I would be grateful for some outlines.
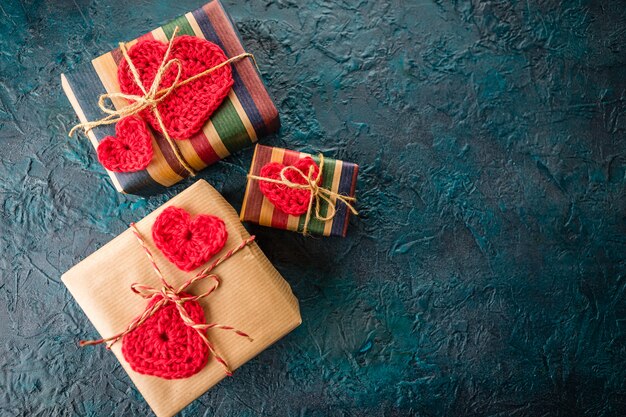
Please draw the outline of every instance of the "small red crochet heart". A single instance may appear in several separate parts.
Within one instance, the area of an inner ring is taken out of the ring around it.
[[[208,347],[196,331],[184,323],[175,305],[170,302],[161,308],[137,328],[123,337],[122,342],[122,352],[125,359],[134,371],[143,374],[161,377],[167,379],[176,379],[189,377],[200,371],[207,363],[209,356]],[[186,301],[183,306],[193,321],[199,324],[205,324],[205,316],[201,305],[196,301]],[[163,296],[155,296],[149,303],[150,307],[160,300]],[[180,293],[181,297],[189,294]]]
[[[206,263],[210,258],[221,250],[226,242],[228,234],[223,220],[216,216],[203,214],[197,216],[192,220],[190,214],[183,209],[175,206],[170,206],[159,215],[152,227],[152,232],[154,243],[167,259],[183,271],[190,271]]]
[[[307,212],[311,196],[310,190],[290,188],[286,185],[267,182],[260,180],[259,187],[264,196],[277,208],[283,212],[290,215],[299,216]],[[306,157],[298,160],[293,166],[301,171],[307,176],[312,166],[313,168],[313,178],[317,178],[320,169],[311,157]],[[285,166],[281,163],[275,162],[264,165],[260,173],[261,177],[281,180],[280,173]],[[299,184],[306,184],[306,180],[298,173],[293,170],[286,170],[285,176],[289,181]],[[321,184],[322,179],[321,174],[317,184]]]
[[[151,139],[147,126],[143,120],[138,117],[132,116],[121,119],[116,125],[116,136],[106,136],[98,146],[97,151],[98,159],[105,168],[111,171],[118,172],[133,172],[145,169],[151,162],[153,155],[153,151]]]
[[[173,138],[181,140],[189,138],[199,131],[228,94],[233,84],[232,74],[230,65],[225,65],[209,74],[176,89],[157,106],[167,132]],[[200,38],[185,35],[175,38],[168,60],[177,59],[181,62],[182,68],[180,82],[228,60],[219,46]],[[127,52],[136,69],[145,88],[149,89],[152,84],[169,45],[155,40],[141,40]],[[122,60],[118,68],[118,79],[122,93],[144,96],[144,94],[136,83],[126,60]],[[171,86],[176,78],[177,68],[173,64],[164,75],[161,81],[160,90]],[[151,109],[147,109],[140,113],[156,131],[161,132],[161,128]]]

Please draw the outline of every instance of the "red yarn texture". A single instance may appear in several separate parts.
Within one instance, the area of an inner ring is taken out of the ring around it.
[[[133,172],[145,169],[149,164],[153,156],[153,151],[151,139],[147,126],[141,118],[132,116],[121,119],[116,125],[116,136],[109,136],[104,138],[97,148],[98,159],[105,168],[111,171],[118,172]]]
[[[207,363],[209,356],[209,350],[205,343],[196,331],[184,323],[175,305],[170,302],[161,308],[141,325],[123,337],[122,342],[122,352],[124,357],[134,371],[143,374],[156,376],[167,379],[173,379],[186,378],[199,372]],[[184,307],[193,321],[199,324],[206,323],[203,309],[197,301],[188,301],[184,303]],[[160,300],[162,296],[154,296],[149,303],[150,307]],[[180,293],[181,298],[190,294]]]
[[[228,234],[223,220],[216,216],[203,214],[197,216],[192,220],[190,214],[181,208],[170,206],[159,215],[152,227],[152,232],[154,243],[167,259],[183,271],[190,271],[206,263],[210,258],[221,250],[226,242]]]
[[[259,185],[260,189],[264,196],[278,209],[287,214],[299,216],[307,212],[311,195],[310,189],[294,189],[282,184],[278,184],[267,182],[260,180]],[[262,168],[259,176],[279,180],[281,180],[280,173],[285,166],[281,163],[275,162],[267,164]],[[297,161],[293,166],[307,175],[311,166],[313,166],[313,179],[315,179],[319,173],[319,168],[311,157],[305,157]],[[302,176],[292,170],[286,170],[285,177],[291,182],[299,184],[307,184]],[[321,184],[322,179],[321,176],[317,184]]]
[[[168,134],[175,139],[188,139],[200,130],[211,115],[219,106],[228,94],[233,84],[232,72],[229,64],[209,74],[176,89],[157,106]],[[206,40],[191,36],[183,35],[175,39],[168,59],[177,59],[182,63],[181,81],[228,60],[220,47]],[[127,53],[137,69],[141,80],[146,90],[150,88],[167,49],[167,44],[154,40],[142,40],[135,44]],[[144,96],[143,93],[136,83],[126,60],[122,60],[118,68],[118,79],[122,93]],[[160,89],[167,88],[174,83],[177,72],[176,66],[172,66],[162,78]],[[140,114],[156,131],[161,132],[159,123],[150,109],[146,109]]]

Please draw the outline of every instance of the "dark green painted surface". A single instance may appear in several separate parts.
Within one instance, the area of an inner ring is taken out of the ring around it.
[[[282,117],[283,130],[262,142],[354,161],[362,166],[357,190],[361,217],[351,222],[347,239],[305,239],[297,234],[252,226],[260,244],[300,298],[304,324],[191,405],[184,416],[403,416],[626,416],[626,139],[626,3],[622,1],[378,1],[306,2],[302,1],[226,1],[249,50],[255,54]],[[112,355],[101,348],[77,349],[76,339],[97,334],[59,280],[62,273],[189,184],[185,182],[149,200],[115,193],[87,140],[65,138],[76,119],[60,87],[59,76],[116,45],[201,5],[199,0],[143,2],[89,0],[57,1],[4,0],[0,5],[0,416],[119,416],[149,414],[148,408]],[[252,149],[245,150],[201,173],[239,209]]]

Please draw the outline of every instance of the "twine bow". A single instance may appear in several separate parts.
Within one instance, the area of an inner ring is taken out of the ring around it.
[[[204,342],[217,362],[221,364],[226,374],[231,377],[232,373],[227,363],[218,353],[206,335],[206,329],[217,329],[231,331],[238,335],[247,338],[250,342],[254,341],[249,335],[233,327],[216,323],[195,323],[184,307],[184,303],[190,301],[196,301],[209,295],[216,290],[220,283],[219,276],[210,272],[215,268],[240,250],[254,241],[255,236],[250,237],[215,261],[209,266],[187,281],[177,289],[166,281],[134,223],[131,223],[130,227],[146,254],[155,272],[161,281],[162,288],[155,288],[147,285],[135,283],[131,285],[131,290],[145,299],[151,299],[155,297],[163,297],[151,306],[146,308],[143,313],[131,321],[125,330],[110,337],[96,340],[84,340],[79,342],[80,347],[110,342],[107,346],[108,350],[124,336],[141,326],[144,322],[168,303],[174,303],[184,324],[195,330]],[[192,284],[206,278],[210,278],[215,284],[204,293],[193,296],[180,295]]]
[[[305,189],[310,191],[311,195],[303,226],[302,234],[308,235],[308,227],[314,207],[315,218],[320,221],[325,222],[333,219],[337,213],[335,201],[339,200],[355,215],[359,214],[350,202],[356,201],[356,198],[343,195],[326,188],[321,187],[319,184],[324,165],[324,157],[320,152],[319,157],[319,166],[318,175],[314,177],[314,167],[310,165],[308,173],[305,174],[302,170],[292,165],[283,167],[280,172],[280,180],[249,174],[247,178],[286,186],[293,189]],[[295,172],[305,183],[303,184],[294,182],[285,177],[288,171]],[[322,200],[328,204],[328,211],[326,216],[321,215]]]
[[[119,47],[137,85],[143,91],[143,96],[116,92],[103,94],[99,96],[98,106],[107,116],[95,121],[89,121],[75,125],[69,132],[70,137],[80,128],[86,133],[98,126],[114,124],[123,118],[137,114],[146,109],[152,111],[164,136],[178,161],[191,176],[195,176],[196,172],[184,158],[180,150],[168,133],[157,106],[170,95],[174,90],[211,73],[231,63],[248,57],[252,59],[256,67],[256,62],[253,55],[245,52],[229,59],[217,65],[181,81],[182,63],[176,58],[168,60],[179,27],[176,26],[170,39],[165,53],[150,88],[146,89],[143,84],[136,68],[129,56],[125,43],[119,43]],[[167,88],[159,89],[163,77],[171,67],[175,67],[177,72],[174,82]],[[131,104],[119,109],[114,108],[112,101],[117,98],[127,99]],[[111,102],[111,107],[107,106],[107,100]]]

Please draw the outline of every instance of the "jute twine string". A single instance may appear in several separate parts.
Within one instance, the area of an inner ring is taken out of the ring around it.
[[[150,109],[154,115],[164,136],[178,161],[191,176],[195,176],[197,172],[187,162],[175,142],[169,135],[157,106],[171,94],[174,90],[209,74],[227,65],[245,58],[251,58],[257,68],[256,60],[251,53],[244,52],[221,63],[184,80],[180,80],[182,72],[182,63],[176,58],[168,60],[175,37],[180,29],[176,26],[170,39],[166,52],[150,87],[146,90],[135,66],[129,56],[125,43],[119,43],[119,47],[130,69],[136,84],[143,91],[143,96],[115,92],[99,95],[98,106],[107,116],[95,121],[89,121],[75,125],[69,132],[70,138],[79,129],[83,129],[86,134],[95,127],[117,123],[122,118],[138,114],[146,109]],[[177,72],[174,82],[167,88],[159,89],[163,77],[171,67],[175,67]],[[112,102],[116,97],[128,100],[130,104],[119,109],[115,109]],[[107,106],[107,99],[111,102],[111,107]]]
[[[162,285],[162,288],[155,288],[147,285],[135,283],[130,286],[132,291],[145,299],[151,299],[156,296],[162,297],[159,301],[144,310],[142,314],[138,316],[129,323],[125,330],[110,337],[96,340],[84,340],[79,342],[80,347],[110,342],[107,346],[108,350],[124,336],[141,326],[144,322],[168,303],[174,303],[184,323],[196,331],[206,345],[217,362],[221,364],[226,374],[231,377],[232,373],[227,363],[217,351],[206,335],[206,329],[217,329],[231,331],[238,335],[247,338],[251,343],[253,339],[247,334],[233,327],[216,323],[209,323],[203,324],[194,322],[184,307],[184,303],[190,301],[196,301],[209,295],[216,290],[220,283],[219,276],[210,272],[215,268],[255,240],[255,236],[251,236],[219,258],[210,265],[188,280],[177,289],[167,282],[160,270],[137,228],[133,222],[130,227],[142,247]],[[206,278],[211,279],[214,284],[210,289],[201,294],[193,296],[180,296],[191,284]]]
[[[302,234],[308,235],[308,228],[313,212],[316,219],[320,221],[325,222],[333,219],[337,213],[335,200],[340,200],[354,215],[358,215],[357,211],[351,203],[355,202],[356,198],[343,195],[326,188],[321,187],[319,184],[324,165],[324,157],[320,152],[319,157],[319,166],[318,175],[314,177],[314,167],[310,165],[308,173],[305,174],[302,170],[294,166],[286,166],[280,170],[280,180],[249,174],[247,178],[255,180],[268,182],[285,186],[294,189],[305,189],[310,191],[311,195],[303,226]],[[304,180],[306,184],[295,183],[288,179],[285,174],[289,171],[294,172]],[[328,206],[328,211],[326,216],[321,215],[322,200],[326,202]]]

